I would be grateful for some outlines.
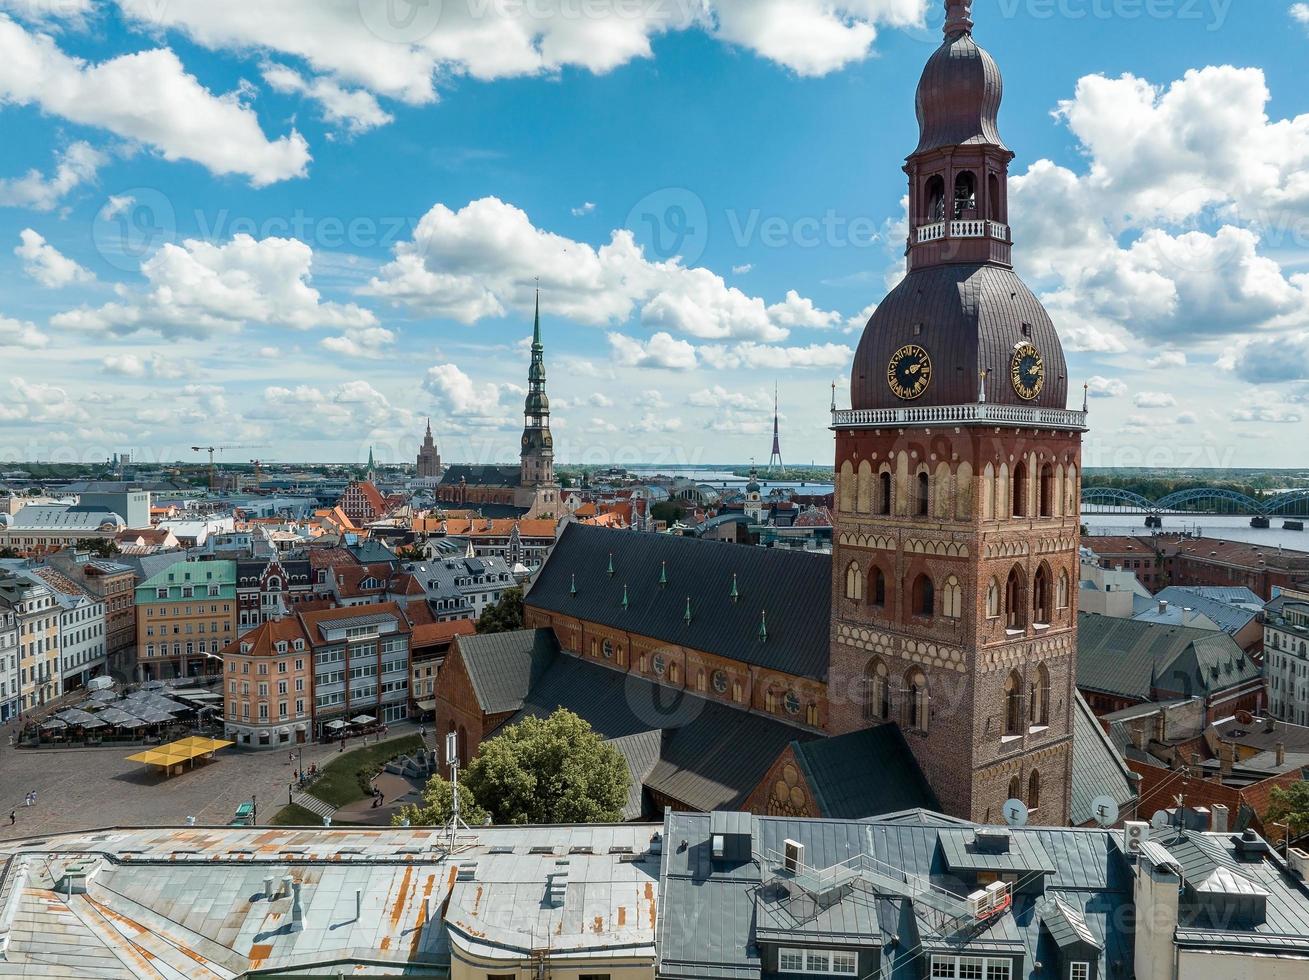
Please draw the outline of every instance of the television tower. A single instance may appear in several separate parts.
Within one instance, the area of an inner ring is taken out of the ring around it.
[[[770,473],[776,473],[784,468],[780,448],[779,419],[778,406],[778,393],[776,382],[775,385],[773,439],[769,468]]]

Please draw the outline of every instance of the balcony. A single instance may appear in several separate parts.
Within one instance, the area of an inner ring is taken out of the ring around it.
[[[916,240],[919,244],[937,241],[947,238],[983,238],[988,237],[1005,242],[1009,242],[1009,226],[999,222],[976,219],[944,221],[918,226],[916,230]]]
[[[971,405],[906,407],[883,409],[837,411],[833,413],[833,429],[970,424],[1069,429],[1083,431],[1087,428],[1085,412],[1012,405],[980,403]]]

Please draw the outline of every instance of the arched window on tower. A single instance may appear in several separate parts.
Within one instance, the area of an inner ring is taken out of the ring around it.
[[[891,707],[889,676],[884,662],[875,659],[866,666],[863,681],[863,719],[870,721],[881,721],[890,719]]]
[[[1069,605],[1069,582],[1068,575],[1066,570],[1061,570],[1058,581],[1056,595],[1056,608],[1061,609],[1066,609]]]
[[[988,213],[990,220],[1000,222],[1002,211],[1000,196],[1000,182],[998,176],[993,173],[988,176]]]
[[[924,471],[918,473],[916,481],[916,512],[918,516],[927,517],[930,513],[930,478],[928,473]]]
[[[1051,597],[1052,582],[1049,566],[1043,562],[1038,569],[1033,581],[1033,615],[1035,623],[1048,625],[1052,622]]]
[[[1040,806],[1040,800],[1041,782],[1039,772],[1034,769],[1030,775],[1028,782],[1028,800],[1027,804],[1029,811],[1034,811]]]
[[[927,204],[926,223],[938,223],[945,220],[945,184],[942,176],[938,175],[932,177],[927,181],[925,189],[925,199]]]
[[[1010,630],[1022,631],[1026,629],[1025,576],[1019,566],[1015,565],[1011,570],[1007,579],[1005,596],[1006,628]]]
[[[997,578],[991,578],[986,595],[986,616],[990,619],[997,619],[1001,614],[1001,601],[999,584]]]
[[[1014,775],[1009,782],[1008,800],[1021,800],[1021,781],[1019,775]]]
[[[839,510],[846,513],[853,512],[856,490],[856,480],[853,466],[850,460],[846,460],[842,464],[838,482],[839,486]]]
[[[881,568],[874,565],[870,572],[869,580],[868,601],[871,606],[881,608],[886,607],[886,578]]]
[[[862,574],[857,563],[852,561],[847,568],[846,577],[846,598],[857,601],[863,597],[863,591]]]
[[[1044,517],[1050,517],[1054,515],[1055,497],[1055,479],[1054,468],[1051,463],[1045,463],[1041,469],[1039,495],[1039,516]]]
[[[1021,517],[1026,516],[1027,493],[1028,489],[1027,482],[1027,468],[1026,463],[1020,460],[1014,466],[1012,485],[1012,501],[1011,514],[1015,517]]]
[[[956,176],[954,190],[954,208],[953,215],[956,220],[961,219],[976,210],[976,177],[971,171],[962,171]]]
[[[963,592],[961,584],[956,576],[952,575],[947,578],[943,592],[942,612],[945,617],[951,619],[959,619],[962,615],[962,600]]]
[[[968,521],[972,519],[973,513],[972,499],[973,489],[973,468],[966,460],[959,464],[956,474],[956,519],[962,521]]]
[[[892,476],[888,470],[884,470],[879,474],[878,497],[878,513],[883,516],[889,516],[892,512],[893,497]]]
[[[1037,668],[1035,676],[1030,684],[1029,703],[1029,714],[1030,724],[1035,727],[1044,727],[1049,725],[1050,678],[1048,668],[1042,662]]]
[[[864,460],[859,463],[857,482],[856,501],[856,509],[861,513],[872,513],[872,504],[873,482],[871,466],[868,460]]]
[[[995,482],[995,472],[993,464],[987,463],[982,473],[979,497],[981,511],[980,519],[984,521],[990,521],[994,519]]]
[[[928,725],[930,699],[927,678],[920,668],[912,668],[904,677],[904,698],[902,716],[903,727],[907,730],[925,732]]]
[[[935,607],[934,585],[930,577],[925,574],[921,574],[914,580],[911,591],[912,611],[913,615],[923,617],[930,617],[934,615]]]
[[[1023,692],[1022,680],[1017,672],[1013,670],[1005,681],[1005,734],[1010,736],[1022,734],[1024,713],[1022,704]]]

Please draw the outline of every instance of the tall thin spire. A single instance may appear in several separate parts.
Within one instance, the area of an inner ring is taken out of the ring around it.
[[[535,294],[535,311],[534,322],[533,349],[542,347],[540,316],[540,290],[538,284]]]
[[[779,404],[778,393],[778,387],[775,381],[773,431],[773,438],[772,449],[769,464],[769,472],[775,472],[784,468],[780,448]]]

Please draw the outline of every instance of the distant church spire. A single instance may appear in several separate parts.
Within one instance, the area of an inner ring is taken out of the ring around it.
[[[375,482],[375,465],[373,447],[370,445],[367,467],[367,471],[366,475],[368,482]]]
[[[533,334],[529,372],[529,388],[525,403],[520,472],[520,482],[524,487],[552,486],[554,482],[553,457],[553,441],[549,426],[550,416],[549,400],[545,390],[546,376],[541,326],[539,286],[536,291]]]

